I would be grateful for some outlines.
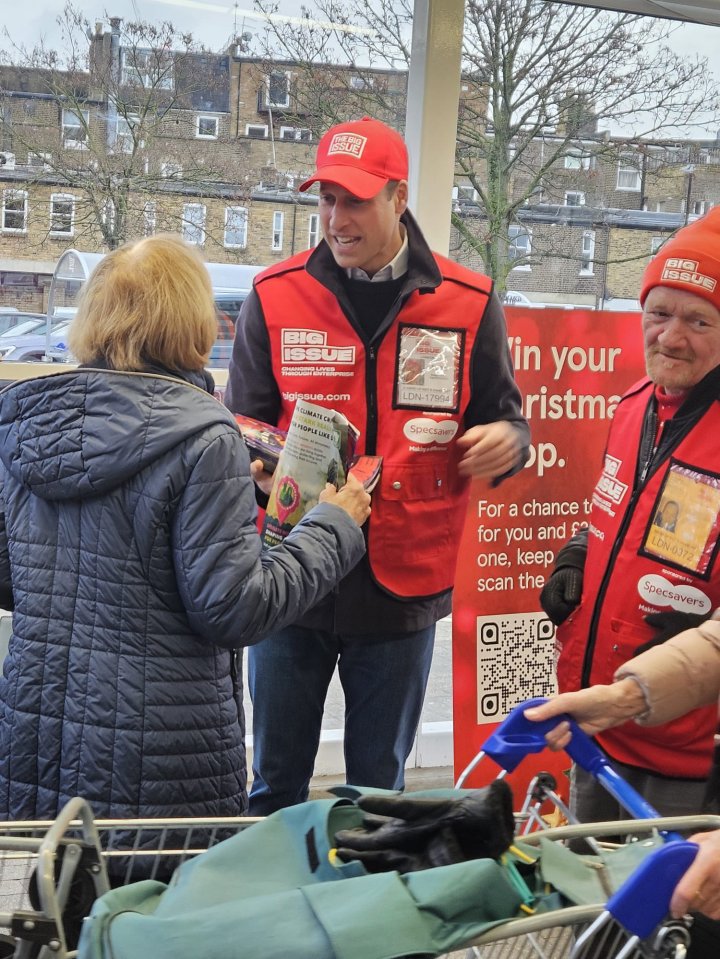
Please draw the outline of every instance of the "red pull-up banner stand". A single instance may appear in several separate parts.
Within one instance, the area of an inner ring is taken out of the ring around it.
[[[453,611],[453,683],[455,776],[465,769],[494,728],[518,703],[535,696],[548,696],[555,691],[553,660],[555,628],[540,609],[539,594],[552,569],[555,554],[573,533],[588,523],[592,492],[600,474],[609,423],[621,394],[645,374],[640,313],[508,307],[506,311],[510,348],[532,433],[531,458],[523,472],[493,489],[479,480],[473,484],[457,569]],[[524,796],[528,781],[541,769],[555,774],[561,794],[566,795],[567,756],[546,751],[526,759],[509,779],[515,790],[516,807]],[[494,778],[500,770],[486,758],[468,778],[466,786],[482,785]]]

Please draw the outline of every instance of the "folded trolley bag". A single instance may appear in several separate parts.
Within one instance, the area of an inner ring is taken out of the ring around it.
[[[114,889],[97,900],[83,926],[77,959],[196,959],[389,959],[397,957],[432,957],[461,947],[496,923],[521,916],[526,899],[506,865],[491,858],[475,858],[405,873],[394,871],[368,873],[360,861],[341,862],[333,847],[335,834],[363,829],[369,818],[352,798],[309,801],[277,812],[180,865],[169,884],[148,880]],[[528,882],[533,883],[533,911],[558,908],[558,895],[544,892],[548,878],[536,862],[543,852],[529,849],[518,860],[528,864]],[[445,789],[412,793],[413,799],[464,799],[474,791]],[[564,849],[560,859],[549,872],[573,877],[568,886],[581,887],[566,857],[580,859]],[[592,877],[581,899],[602,902],[605,898],[594,871],[578,865]]]
[[[490,923],[517,915],[522,899],[499,863],[491,859],[477,859],[400,875],[397,871],[369,874],[358,861],[343,863],[331,852],[336,832],[361,826],[365,814],[350,798],[311,801],[278,811],[181,865],[169,885],[149,880],[113,889],[98,900],[84,924],[77,959],[195,959],[225,959],[257,957],[276,959],[388,959],[406,956],[436,956],[479,934]],[[463,791],[429,790],[422,795],[462,795]]]

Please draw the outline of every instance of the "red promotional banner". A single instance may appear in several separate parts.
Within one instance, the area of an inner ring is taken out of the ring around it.
[[[518,704],[534,696],[548,696],[555,691],[553,660],[555,628],[540,609],[539,594],[552,569],[555,554],[575,531],[588,523],[591,495],[600,473],[609,423],[621,394],[645,373],[639,313],[627,313],[510,307],[506,311],[510,349],[531,430],[531,458],[523,471],[494,490],[480,480],[473,484],[457,569],[453,608],[453,679],[455,775],[463,771],[497,724]],[[562,772],[569,766],[566,755],[546,752],[526,759],[510,778],[517,798],[524,796],[527,782],[541,769],[555,773],[560,791],[566,794]],[[488,758],[468,778],[465,785],[482,785],[495,778],[500,769]]]

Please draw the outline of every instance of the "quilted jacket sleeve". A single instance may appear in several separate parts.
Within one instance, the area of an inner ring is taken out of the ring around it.
[[[249,473],[249,457],[238,435],[229,430],[213,435],[196,461],[175,516],[173,532],[174,563],[180,595],[193,630],[209,641],[228,648],[249,645],[261,640],[268,632],[291,623],[329,591],[355,565],[366,549],[361,529],[342,508],[322,503],[309,512],[281,545],[263,551],[257,529],[254,485]]]
[[[11,583],[8,544],[5,520],[5,501],[3,489],[4,479],[4,470],[0,466],[0,608],[12,611],[14,607],[14,602]]]

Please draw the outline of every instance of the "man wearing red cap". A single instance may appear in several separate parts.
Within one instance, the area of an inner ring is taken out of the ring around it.
[[[384,123],[367,118],[330,128],[318,145],[316,170],[300,189],[319,183],[319,214],[324,238],[318,246],[266,270],[257,277],[239,318],[225,401],[231,409],[286,428],[298,398],[341,410],[360,429],[360,451],[383,456],[383,468],[366,528],[368,555],[329,597],[299,621],[251,650],[248,669],[254,721],[252,814],[262,815],[306,799],[320,737],[325,694],[337,664],[345,697],[345,760],[349,784],[402,789],[404,766],[416,734],[431,661],[436,621],[450,612],[456,554],[472,475],[496,482],[520,469],[527,458],[529,431],[513,376],[503,312],[490,280],[432,252],[408,209],[408,153],[402,137]]]
[[[558,681],[561,692],[612,682],[619,667],[638,653],[710,617],[720,602],[720,287],[720,207],[682,229],[664,245],[644,271],[640,293],[647,377],[630,388],[617,407],[606,447],[603,472],[594,491],[589,529],[573,538],[558,554],[553,574],[541,593],[542,606],[558,628]],[[663,815],[687,815],[701,810],[718,720],[718,710],[714,704],[657,727],[627,722],[596,737],[621,774]],[[582,770],[574,770],[571,804],[581,821],[615,820],[624,814],[618,804]]]

